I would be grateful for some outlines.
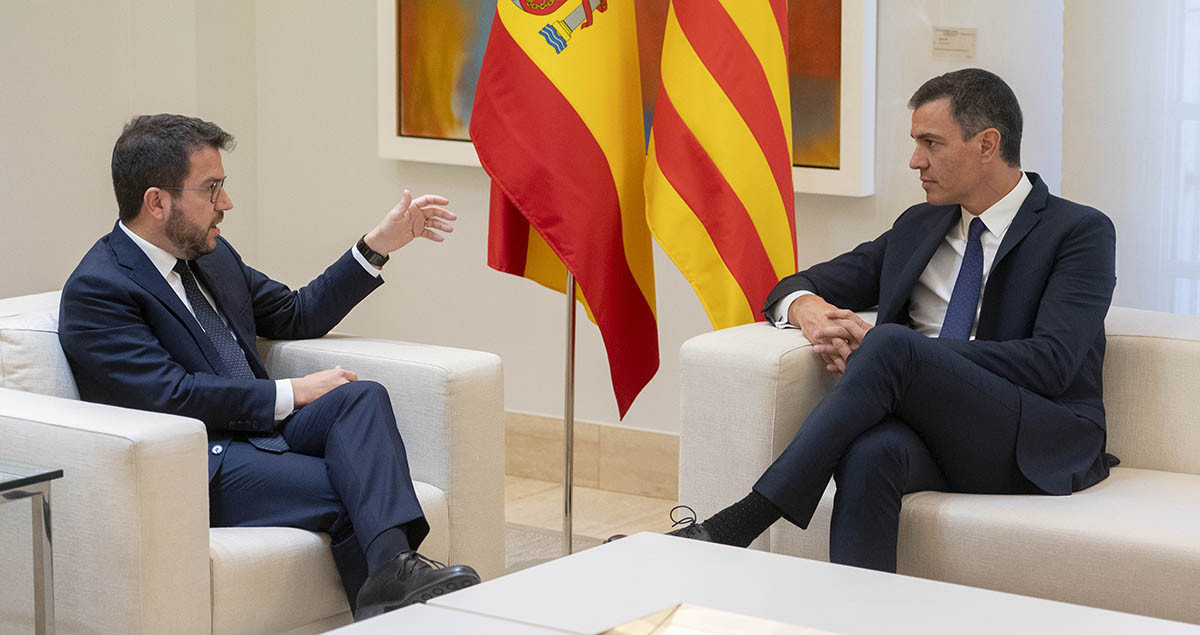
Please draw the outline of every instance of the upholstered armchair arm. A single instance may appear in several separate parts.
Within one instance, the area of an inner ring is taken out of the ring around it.
[[[316,340],[283,341],[259,340],[259,351],[272,378],[295,377],[338,365],[356,372],[361,380],[373,380],[385,386],[390,395],[414,479],[442,488],[449,501],[450,533],[450,561],[473,565],[485,579],[501,575],[504,565],[503,487],[504,475],[503,385],[501,360],[492,353],[387,340],[332,335]]]
[[[206,435],[202,422],[187,418],[107,406],[0,388],[0,458],[63,470],[64,476],[51,484],[55,603],[59,632],[166,633],[211,633]],[[17,631],[32,630],[32,574],[29,568],[30,540],[29,504],[10,503],[0,507],[0,571],[4,571],[0,601],[0,631],[16,615]]]
[[[707,333],[690,339],[681,346],[681,416],[679,502],[693,507],[701,519],[744,497],[758,477],[794,437],[805,418],[835,382],[835,376],[824,368],[824,363],[798,329],[780,329],[762,322]],[[762,550],[769,546],[766,533],[751,545]],[[860,314],[871,322],[874,314]]]

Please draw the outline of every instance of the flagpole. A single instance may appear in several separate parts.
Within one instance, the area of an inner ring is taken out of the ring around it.
[[[572,535],[573,452],[574,438],[574,352],[576,318],[575,278],[572,272],[568,271],[566,285],[567,308],[566,317],[566,346],[564,412],[564,485],[563,544],[564,555],[569,555],[573,552]]]

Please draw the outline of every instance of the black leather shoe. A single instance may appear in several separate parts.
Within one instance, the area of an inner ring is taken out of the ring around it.
[[[693,522],[670,532],[667,535],[708,542],[715,542],[709,531],[704,527],[702,523],[697,523]]]
[[[362,620],[415,603],[423,602],[439,596],[480,583],[480,577],[471,567],[464,565],[447,566],[429,559],[414,551],[409,551],[400,554],[367,579],[357,594],[355,620]]]
[[[685,505],[677,505],[669,511],[673,527],[682,526],[665,534],[668,535],[709,542],[715,542],[710,533],[702,524],[696,522],[696,514],[691,508]],[[605,544],[625,537],[625,534],[616,534],[606,539]],[[684,516],[676,517],[676,510],[685,510],[691,516]]]

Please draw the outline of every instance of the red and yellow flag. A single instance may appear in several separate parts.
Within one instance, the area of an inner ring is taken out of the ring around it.
[[[564,293],[567,268],[574,274],[589,317],[598,325],[606,347],[614,391],[621,417],[659,367],[652,255],[642,184],[645,156],[634,2],[595,0],[499,0],[482,66],[469,131],[484,169],[492,179],[488,263],[492,268],[529,279]]]
[[[672,0],[664,35],[660,83],[645,174],[648,221],[656,239],[695,289],[715,329],[753,322],[768,294],[780,278],[796,271],[794,199],[791,176],[792,141],[787,60],[787,0]]]

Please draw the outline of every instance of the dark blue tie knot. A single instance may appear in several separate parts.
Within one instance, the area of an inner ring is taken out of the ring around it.
[[[976,242],[981,240],[982,233],[987,229],[986,226],[978,216],[972,219],[969,225],[968,232],[968,242]]]

